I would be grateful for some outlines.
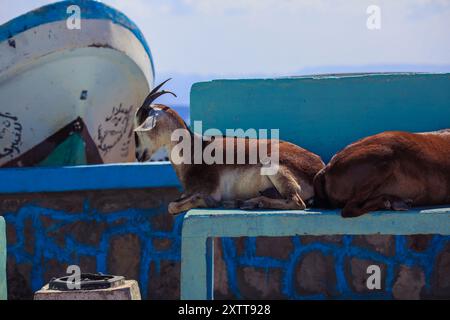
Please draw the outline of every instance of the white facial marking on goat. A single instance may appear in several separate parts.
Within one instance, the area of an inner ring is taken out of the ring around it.
[[[135,131],[147,131],[151,130],[156,126],[159,119],[162,114],[162,111],[160,110],[154,110],[150,111],[149,115],[146,119]]]
[[[147,161],[160,149],[165,146],[164,138],[161,134],[155,135],[152,130],[161,122],[164,115],[164,111],[158,108],[154,108],[148,112],[149,114],[145,121],[134,130],[138,137],[139,142],[139,146],[136,147],[136,153],[138,157],[142,157],[143,154],[146,153],[146,159],[142,159],[143,161]]]

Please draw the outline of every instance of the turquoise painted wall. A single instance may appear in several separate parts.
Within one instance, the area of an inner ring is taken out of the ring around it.
[[[366,75],[318,76],[278,79],[236,80],[219,80],[194,84],[191,91],[191,122],[203,120],[203,130],[210,128],[217,128],[224,132],[228,128],[268,128],[280,129],[280,138],[292,142],[321,155],[325,162],[334,154],[348,144],[363,137],[388,130],[425,131],[450,128],[450,74],[371,74]]]

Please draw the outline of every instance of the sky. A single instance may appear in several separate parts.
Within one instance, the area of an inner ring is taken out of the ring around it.
[[[149,42],[153,55],[157,77],[162,79],[170,76],[176,78],[174,86],[183,85],[188,82],[212,78],[265,77],[291,76],[316,73],[378,71],[450,71],[450,0],[104,0],[103,2],[124,12],[139,26]],[[0,24],[20,14],[53,1],[43,0],[0,0]],[[373,15],[366,13],[370,5],[376,5],[380,10],[380,29],[369,30],[367,20]]]

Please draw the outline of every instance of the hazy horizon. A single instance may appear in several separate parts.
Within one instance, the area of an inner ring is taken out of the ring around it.
[[[148,41],[154,59],[157,81],[174,78],[167,88],[177,91],[179,98],[175,100],[167,96],[160,101],[182,105],[189,103],[189,89],[193,82],[222,78],[264,78],[283,77],[322,73],[363,72],[450,72],[450,39],[447,34],[450,29],[450,0],[318,0],[314,1],[294,0],[126,0],[104,0],[103,2],[123,12],[139,26]],[[40,6],[54,2],[50,0],[0,0],[0,24]],[[367,22],[371,15],[367,10],[375,4],[380,10],[380,28],[372,30],[367,27]]]

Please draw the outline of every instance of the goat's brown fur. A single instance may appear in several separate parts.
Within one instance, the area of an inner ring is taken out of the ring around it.
[[[450,203],[450,129],[440,131],[421,133],[411,133],[395,131],[381,133],[358,141],[350,145],[335,155],[327,166],[318,173],[314,180],[316,200],[319,205],[337,208],[341,206],[343,217],[357,217],[370,211],[383,210],[406,210],[411,206],[437,205]]]

